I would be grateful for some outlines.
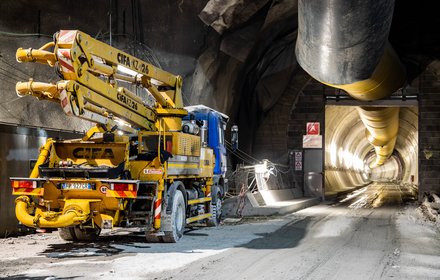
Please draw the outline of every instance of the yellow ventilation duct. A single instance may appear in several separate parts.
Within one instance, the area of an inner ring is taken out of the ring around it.
[[[369,167],[373,168],[384,164],[385,162],[393,152],[399,128],[399,107],[358,107],[357,109],[361,119],[366,128],[365,132],[368,140],[375,148],[376,156],[376,161]]]
[[[337,85],[324,82],[323,83],[332,87],[342,89],[348,93],[349,95],[358,100],[368,101],[377,100],[388,96],[392,93],[401,88],[405,80],[405,71],[396,54],[389,43],[387,43],[385,50],[377,66],[373,72],[370,78],[348,84]]]
[[[330,1],[314,0],[298,0],[298,37],[295,51],[298,62],[304,70],[317,80],[332,87],[343,89],[355,99],[365,101],[371,101],[387,97],[403,86],[405,79],[405,70],[391,46],[387,40],[391,24],[394,6],[394,0],[334,0]],[[363,107],[358,109],[361,118],[366,128],[366,135],[368,140],[374,147],[377,157],[372,167],[382,165],[393,152],[399,127],[399,108],[369,107]]]

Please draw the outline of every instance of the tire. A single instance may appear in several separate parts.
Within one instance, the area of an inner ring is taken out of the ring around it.
[[[78,241],[96,241],[99,236],[101,229],[99,228],[95,225],[95,227],[93,228],[84,227],[86,228],[80,228],[80,226],[75,226],[74,229],[75,235]]]
[[[60,238],[66,241],[75,241],[77,240],[74,229],[73,227],[67,227],[65,228],[58,228],[58,231]]]
[[[186,220],[185,201],[182,192],[177,189],[172,198],[172,204],[171,215],[162,215],[163,219],[162,220],[164,228],[171,230],[164,231],[163,242],[170,243],[175,243],[180,240],[183,236],[184,229],[186,224]]]
[[[222,214],[222,198],[220,193],[219,191],[212,202],[211,200],[210,209],[212,216],[208,219],[207,224],[208,226],[215,227],[219,226],[221,222]]]

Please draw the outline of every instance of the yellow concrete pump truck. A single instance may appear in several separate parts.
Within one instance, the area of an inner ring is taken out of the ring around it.
[[[54,67],[61,80],[56,83],[37,82],[32,80],[17,83],[16,90],[19,96],[31,95],[40,100],[47,100],[59,103],[66,114],[97,123],[81,139],[69,140],[47,139],[28,178],[10,178],[14,195],[20,195],[16,200],[16,216],[21,223],[29,227],[40,228],[58,228],[61,239],[75,241],[92,241],[98,237],[102,229],[111,229],[115,227],[135,227],[145,229],[147,242],[176,242],[182,237],[185,225],[216,225],[220,222],[222,198],[227,190],[226,169],[226,153],[224,133],[228,116],[202,105],[183,107],[181,87],[182,79],[77,30],[61,30],[54,35],[54,42],[50,42],[38,49],[18,49],[16,54],[17,62],[37,62]]]

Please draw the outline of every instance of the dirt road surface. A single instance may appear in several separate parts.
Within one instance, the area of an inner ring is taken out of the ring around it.
[[[373,185],[338,204],[322,204],[287,216],[272,218],[249,219],[237,224],[226,224],[216,228],[205,228],[188,231],[179,244],[152,244],[144,242],[142,234],[121,232],[104,234],[96,243],[71,243],[60,240],[55,232],[0,239],[0,279],[157,279],[359,279],[440,279],[440,233],[437,226],[424,220],[415,204],[400,205],[403,191],[394,185]]]

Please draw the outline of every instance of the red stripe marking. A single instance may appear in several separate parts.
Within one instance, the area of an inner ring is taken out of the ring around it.
[[[65,30],[61,30],[60,33],[59,38],[59,42],[62,43],[68,43],[72,42],[75,36],[76,31]]]
[[[70,49],[59,49],[57,53],[60,64],[67,69],[72,72],[74,72],[74,68],[73,67],[71,58]]]
[[[67,63],[67,62],[61,59],[59,61],[61,65],[67,69],[72,72],[74,72],[74,69],[72,65]]]
[[[14,188],[13,192],[19,192],[29,194],[42,195],[43,191],[43,189],[41,188],[34,189],[28,188]]]
[[[131,198],[136,198],[137,196],[137,192],[135,191],[121,191],[111,190],[107,190],[106,195],[109,197],[114,197]]]
[[[155,201],[155,211],[156,212],[157,209],[161,207],[161,199],[159,199]],[[157,219],[160,218],[160,210],[157,214],[155,213],[153,214],[155,214],[155,218]]]
[[[65,90],[62,90],[61,95],[60,94],[61,99],[60,103],[62,107],[65,112],[65,113],[69,115],[72,114],[72,111],[68,103],[68,100],[67,95]]]
[[[130,191],[124,191],[125,197],[134,198],[136,197],[136,192]]]
[[[59,52],[66,58],[70,60],[71,60],[71,58],[70,49],[60,49]]]
[[[61,101],[61,104],[63,108],[68,104],[68,102],[67,98],[63,98]]]

